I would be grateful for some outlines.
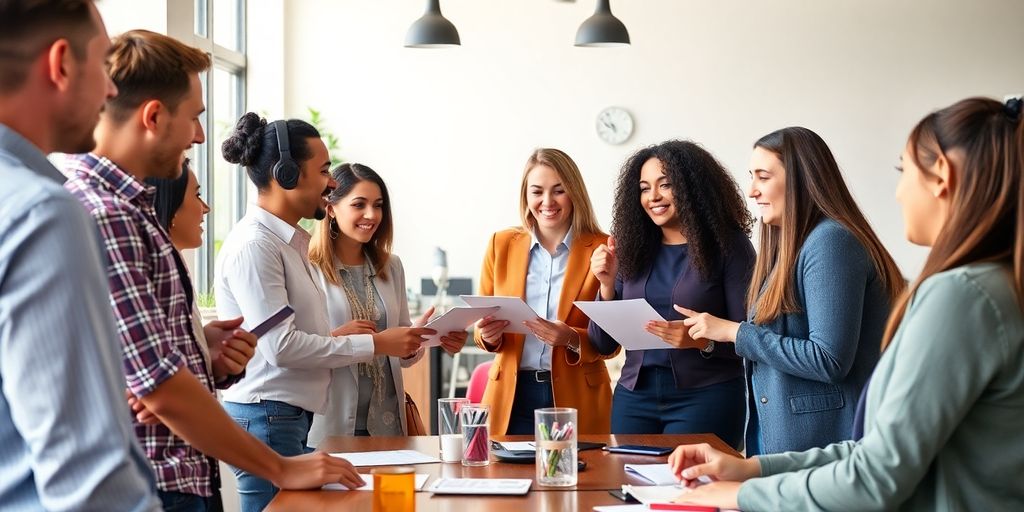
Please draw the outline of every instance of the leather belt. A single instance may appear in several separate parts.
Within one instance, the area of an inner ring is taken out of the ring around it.
[[[528,378],[532,377],[536,382],[551,382],[551,370],[521,370],[517,373],[520,375]]]

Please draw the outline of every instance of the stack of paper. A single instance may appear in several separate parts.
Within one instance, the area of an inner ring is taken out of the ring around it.
[[[632,496],[643,504],[648,505],[652,503],[670,503],[677,498],[686,492],[686,490],[676,485],[645,486],[622,485],[622,492]]]
[[[335,483],[324,485],[322,489],[327,490],[346,491],[350,490],[367,491],[373,491],[373,475],[360,473],[360,477],[366,482],[366,485],[355,489],[349,489],[341,484]],[[429,474],[423,473],[424,474],[417,473],[415,476],[415,483],[414,485],[416,490],[421,490],[429,478]]]

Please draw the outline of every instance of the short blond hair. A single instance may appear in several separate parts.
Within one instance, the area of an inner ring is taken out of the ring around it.
[[[145,30],[132,30],[113,38],[109,56],[109,75],[119,91],[118,95],[107,103],[114,122],[124,122],[135,109],[147,101],[158,100],[173,111],[190,89],[190,76],[209,70],[212,61],[206,53],[168,36]]]
[[[520,198],[520,211],[523,228],[530,232],[536,228],[536,220],[529,208],[527,198],[527,179],[531,170],[538,165],[544,165],[551,168],[558,174],[562,185],[573,205],[571,227],[575,235],[604,235],[596,218],[588,192],[580,171],[575,162],[563,151],[552,148],[537,148],[528,159],[522,175]]]

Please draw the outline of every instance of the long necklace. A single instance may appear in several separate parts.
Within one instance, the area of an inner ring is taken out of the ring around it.
[[[351,311],[353,320],[370,320],[376,322],[380,319],[380,312],[376,304],[372,270],[367,262],[362,265],[363,288],[364,292],[362,300],[355,290],[358,285],[353,270],[360,267],[343,265],[340,273],[342,288],[346,295]],[[383,404],[386,386],[384,382],[387,360],[387,356],[377,356],[370,362],[357,364],[359,374],[369,377],[372,383],[372,400],[375,405],[379,406]],[[393,415],[385,414],[382,419],[385,424],[394,423]],[[371,406],[368,412],[372,417],[379,413],[378,407]]]

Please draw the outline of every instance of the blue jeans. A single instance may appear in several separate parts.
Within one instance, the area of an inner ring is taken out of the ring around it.
[[[551,382],[537,382],[532,372],[523,372],[518,375],[517,379],[515,396],[512,405],[508,427],[505,435],[535,435],[535,420],[534,409],[554,407]]]
[[[223,508],[219,491],[215,491],[214,495],[210,497],[205,497],[181,492],[171,491],[158,491],[158,495],[161,501],[164,512],[222,512]]]
[[[613,394],[611,428],[613,434],[672,434],[713,433],[729,445],[737,448],[742,445],[745,413],[745,383],[742,377],[698,388],[677,389],[671,369],[662,367],[642,367],[633,391],[618,384]]]
[[[228,413],[238,425],[282,456],[293,456],[309,453],[313,449],[305,447],[313,413],[280,401],[265,400],[258,403],[247,404],[224,401],[223,405]],[[231,468],[237,479],[242,512],[258,512],[264,510],[279,490],[269,481],[233,467]]]

